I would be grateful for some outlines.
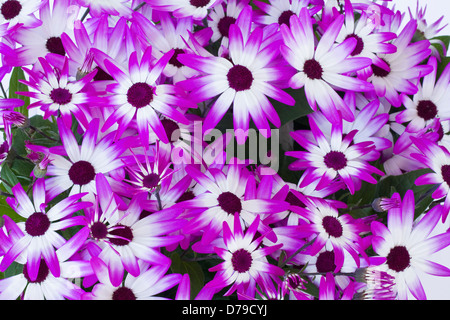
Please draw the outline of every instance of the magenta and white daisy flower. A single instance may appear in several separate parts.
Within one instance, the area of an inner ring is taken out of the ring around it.
[[[14,49],[14,55],[9,56],[5,56],[5,61],[9,64],[15,66],[22,66],[34,64],[39,57],[44,57],[48,53],[53,53],[65,56],[66,52],[61,40],[61,35],[63,32],[72,33],[68,26],[67,22],[70,14],[69,5],[69,1],[55,1],[52,7],[49,0],[39,9],[39,17],[42,22],[42,24],[34,28],[20,28],[12,34],[13,39],[22,46]]]
[[[384,97],[395,107],[401,107],[401,93],[409,95],[413,95],[417,93],[418,89],[415,83],[416,80],[432,72],[432,66],[425,64],[421,64],[431,53],[428,40],[422,40],[415,42],[411,42],[417,27],[417,23],[414,19],[407,23],[398,36],[392,43],[397,49],[396,53],[386,54],[377,54],[378,60],[371,65],[372,73],[366,80],[373,84],[376,94],[380,97]]]
[[[43,58],[38,58],[41,66],[44,72],[44,77],[26,68],[22,69],[28,74],[30,79],[28,81],[22,80],[20,81],[35,90],[16,93],[36,99],[37,100],[27,107],[32,108],[39,107],[44,113],[44,119],[54,116],[61,116],[64,122],[70,127],[72,123],[72,113],[83,127],[87,127],[89,115],[86,104],[90,102],[91,95],[84,90],[91,80],[95,77],[96,71],[89,74],[80,80],[76,81],[70,81],[68,71],[68,60],[64,57],[64,64],[62,70],[54,68]]]
[[[220,4],[224,0],[146,0],[146,3],[150,5],[153,8],[160,11],[168,11],[172,13],[175,18],[191,17],[195,20],[201,20],[205,18],[208,14],[209,10]]]
[[[46,2],[41,0],[36,1],[32,0],[0,0],[0,24],[7,24],[9,30],[18,25],[25,27],[30,27],[32,28],[38,26],[40,22],[34,15],[35,12],[38,11],[41,6]]]
[[[411,157],[421,163],[425,164],[426,167],[431,169],[432,171],[417,178],[415,182],[416,185],[423,185],[427,184],[432,185],[437,185],[437,189],[432,194],[432,198],[437,200],[440,199],[445,198],[442,212],[442,221],[445,221],[450,211],[450,152],[444,147],[440,146],[432,141],[420,139],[411,136],[411,139],[417,148],[415,153],[411,153]]]
[[[137,277],[127,273],[120,286],[113,285],[108,277],[108,272],[107,267],[101,259],[94,257],[91,262],[100,282],[95,285],[91,292],[84,295],[82,299],[97,300],[168,300],[168,298],[162,297],[157,295],[170,289],[176,285],[181,281],[182,274],[166,274],[169,270],[169,265],[159,265],[151,266],[147,263],[143,261],[139,262],[140,273]]]
[[[223,222],[223,245],[214,247],[214,251],[225,261],[218,265],[209,269],[209,271],[217,271],[215,277],[204,286],[215,288],[224,288],[231,285],[230,289],[224,295],[229,295],[236,290],[239,292],[246,292],[251,287],[256,287],[256,283],[261,283],[263,277],[274,277],[284,275],[284,270],[279,267],[268,262],[266,257],[283,246],[281,244],[262,247],[261,242],[264,236],[255,238],[260,220],[257,216],[245,231],[242,228],[239,215],[235,213],[231,230],[228,222]]]
[[[115,122],[119,122],[119,128],[118,132],[123,132],[131,121],[135,119],[143,146],[148,144],[150,127],[162,142],[168,143],[168,139],[159,117],[160,113],[175,121],[187,124],[188,122],[184,115],[179,112],[174,106],[180,105],[195,106],[182,99],[176,87],[170,84],[159,84],[159,79],[165,67],[173,55],[174,50],[167,52],[156,62],[153,62],[152,47],[148,46],[145,50],[139,62],[138,56],[136,51],[131,54],[127,71],[108,59],[103,62],[108,72],[117,82],[108,85],[107,90],[110,94],[105,97],[105,104],[108,106],[113,106],[117,109],[108,117],[101,131],[107,130]]]
[[[207,17],[207,21],[208,27],[210,27],[212,31],[211,41],[214,42],[221,40],[221,45],[228,48],[229,42],[229,28],[231,24],[235,24],[238,18],[242,11],[246,8],[249,3],[249,0],[240,1],[236,0],[229,0],[225,1],[213,8]]]
[[[406,109],[396,115],[395,120],[400,123],[404,123],[409,122],[407,126],[407,130],[416,132],[430,124],[437,118],[444,120],[450,119],[450,113],[447,107],[447,102],[450,96],[449,94],[450,88],[450,67],[446,67],[438,79],[436,79],[437,67],[437,59],[433,56],[429,58],[427,65],[432,66],[432,72],[423,77],[422,85],[419,81],[416,85],[418,89],[417,93],[411,98],[407,95],[402,95],[402,102]]]
[[[382,32],[377,30],[377,24],[370,20],[372,19],[370,12],[362,11],[360,16],[356,21],[353,8],[350,0],[345,0],[345,22],[336,40],[339,44],[348,38],[353,38],[357,40],[357,44],[349,56],[356,57],[367,57],[371,59],[373,63],[376,63],[378,54],[391,54],[396,52],[396,48],[390,41],[396,38],[398,36],[393,32]],[[371,68],[365,68],[364,70],[358,71],[358,74],[366,72]]]
[[[50,164],[47,169],[46,187],[50,198],[70,189],[69,194],[87,193],[90,198],[96,193],[95,180],[96,174],[101,173],[107,175],[110,182],[115,190],[122,189],[123,185],[112,178],[124,165],[120,158],[122,154],[129,146],[124,140],[116,142],[114,139],[115,131],[98,140],[99,129],[100,131],[98,119],[93,119],[83,136],[83,140],[80,147],[72,131],[58,118],[58,126],[63,146],[63,150],[52,148],[45,152],[49,157]]]
[[[297,227],[298,231],[307,233],[316,234],[310,239],[314,239],[313,243],[307,248],[307,253],[312,256],[316,255],[326,246],[331,245],[334,256],[334,264],[335,268],[334,272],[341,270],[345,261],[346,251],[352,258],[358,267],[362,258],[368,258],[361,243],[361,233],[366,232],[370,230],[369,226],[362,221],[354,218],[348,214],[344,214],[340,215],[336,207],[334,207],[332,202],[320,198],[306,197],[298,193],[301,201],[305,204],[305,208],[299,208],[295,211],[309,221],[309,223],[303,223]]]
[[[312,117],[310,120],[310,128],[315,141],[310,141],[297,131],[291,132],[291,136],[307,151],[287,151],[286,155],[299,158],[290,165],[291,170],[304,170],[304,178],[300,185],[301,188],[319,179],[316,189],[320,189],[326,186],[336,178],[340,179],[344,182],[351,194],[359,189],[361,179],[370,183],[377,183],[377,181],[371,174],[385,175],[384,173],[369,163],[364,157],[367,154],[374,148],[373,142],[369,141],[365,141],[354,143],[353,137],[358,133],[356,129],[343,136],[342,125],[337,123],[332,125],[331,134],[328,139],[320,129]]]
[[[76,211],[81,210],[91,205],[89,202],[78,202],[85,194],[79,194],[70,196],[60,201],[47,210],[46,191],[45,183],[44,179],[37,179],[33,186],[33,200],[30,199],[19,183],[11,189],[15,198],[7,198],[7,203],[22,217],[26,219],[25,222],[18,222],[17,225],[20,229],[22,233],[22,237],[11,246],[3,258],[0,264],[0,269],[3,273],[11,263],[20,257],[26,257],[26,261],[27,267],[26,271],[29,277],[33,282],[38,277],[41,260],[43,258],[51,273],[56,277],[60,277],[60,264],[57,256],[55,250],[66,244],[67,240],[60,235],[58,231],[70,227],[80,225],[82,221],[78,216],[70,216]]]
[[[204,57],[192,54],[182,54],[177,57],[182,63],[203,73],[204,76],[186,80],[179,83],[185,88],[191,90],[191,97],[199,102],[208,100],[217,97],[204,121],[203,131],[207,132],[217,125],[229,108],[233,104],[233,113],[234,129],[244,134],[237,134],[236,138],[239,144],[243,144],[246,140],[251,116],[256,126],[265,137],[271,136],[269,121],[277,127],[281,126],[278,114],[268,99],[269,97],[288,105],[294,105],[294,99],[285,92],[276,86],[276,82],[283,79],[283,66],[278,67],[270,64],[278,55],[279,42],[275,42],[263,46],[263,30],[259,28],[254,29],[246,40],[244,34],[237,24],[231,24],[229,31],[229,50],[230,60],[222,57],[208,56]]]
[[[54,277],[44,259],[38,262],[38,273],[36,279],[31,279],[27,270],[28,264],[24,264],[22,272],[13,276],[0,280],[0,300],[16,300],[20,297],[20,300],[79,300],[86,292],[73,282],[73,279],[79,279],[92,273],[94,271],[87,272],[83,271],[87,267],[84,262],[77,267],[78,261],[61,263],[61,272],[65,276]]]
[[[176,243],[183,239],[183,235],[168,235],[182,228],[186,224],[184,220],[176,219],[179,214],[179,209],[170,209],[158,211],[142,218],[141,214],[144,207],[145,197],[139,196],[133,198],[124,211],[119,208],[109,183],[103,175],[99,174],[96,178],[96,183],[98,191],[94,202],[96,206],[86,215],[85,229],[89,228],[89,240],[101,250],[98,256],[107,266],[111,283],[117,287],[122,281],[125,270],[136,278],[140,274],[139,261],[143,260],[154,265],[170,265],[170,259],[159,251],[159,248]]]
[[[193,216],[183,230],[188,234],[202,231],[202,242],[209,243],[221,233],[224,221],[232,222],[234,218],[234,213],[238,214],[244,226],[248,226],[261,214],[270,214],[283,211],[288,208],[288,203],[281,200],[265,199],[261,199],[251,196],[252,188],[250,188],[254,179],[245,167],[235,164],[229,164],[225,171],[214,168],[209,168],[205,174],[193,166],[187,166],[186,171],[194,180],[198,182],[198,187],[204,191],[199,192],[194,199],[184,201],[178,204],[183,208],[192,209]],[[271,229],[262,222],[258,226],[260,234],[266,234]],[[266,235],[273,240],[274,233],[270,233]]]
[[[313,110],[317,110],[317,105],[330,122],[339,122],[341,117],[348,121],[352,121],[354,116],[349,107],[338,94],[335,89],[365,92],[373,90],[373,86],[369,82],[347,75],[371,65],[371,59],[362,57],[349,57],[357,45],[357,39],[349,38],[335,46],[335,42],[344,22],[344,16],[340,15],[329,25],[316,47],[312,20],[307,9],[303,8],[300,13],[300,17],[292,15],[290,19],[290,27],[284,24],[280,27],[284,43],[280,49],[283,56],[290,65],[298,71],[289,81],[290,86],[295,89],[304,87],[306,96],[310,106]]]
[[[377,221],[371,222],[371,229],[373,234],[372,245],[375,253],[384,258],[384,262],[379,265],[380,270],[387,272],[395,277],[395,288],[398,300],[407,300],[410,296],[409,292],[418,300],[426,300],[426,295],[420,280],[420,274],[425,273],[435,276],[450,276],[450,269],[433,261],[433,254],[447,247],[450,243],[450,232],[440,233],[430,237],[431,233],[437,224],[441,216],[442,206],[440,205],[434,207],[415,221],[415,203],[413,191],[408,189],[401,203],[401,207],[388,210],[387,225]],[[393,197],[400,197],[397,192]]]
[[[179,62],[177,58],[178,54],[189,53],[193,53],[193,51],[188,45],[190,37],[194,37],[201,45],[206,45],[210,39],[211,33],[207,28],[194,32],[194,25],[193,21],[190,17],[174,19],[168,13],[164,12],[159,13],[160,24],[157,26],[143,15],[136,12],[133,16],[134,20],[139,27],[148,43],[143,43],[146,47],[149,43],[153,49],[153,56],[158,59],[171,50],[174,50],[174,54],[170,59],[162,72],[165,76],[170,78],[174,84],[182,80],[198,75],[198,71],[188,67]]]

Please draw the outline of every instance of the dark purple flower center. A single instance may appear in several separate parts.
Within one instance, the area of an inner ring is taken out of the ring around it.
[[[50,93],[50,95],[49,95],[53,102],[60,105],[64,105],[70,103],[72,99],[72,95],[69,91],[69,90],[62,88],[54,88]]]
[[[236,22],[236,19],[233,17],[227,16],[225,16],[219,20],[218,25],[218,29],[220,33],[223,37],[228,37],[229,35],[229,30],[230,26]]]
[[[46,42],[46,47],[49,52],[52,53],[58,54],[64,56],[66,55],[66,52],[63,45],[62,41],[60,37],[50,37]]]
[[[233,269],[238,272],[241,273],[247,272],[250,268],[252,264],[252,260],[253,260],[251,255],[247,250],[243,249],[238,249],[240,250],[235,251],[232,255],[231,261]]]
[[[439,121],[439,128],[437,129],[438,137],[438,141],[441,141],[444,136],[444,130],[442,125]],[[1,154],[1,150],[0,152]]]
[[[189,200],[196,198],[195,197],[194,193],[190,190],[187,191],[181,195],[179,199],[175,202],[177,203]]]
[[[49,274],[49,269],[46,263],[44,262],[46,261],[42,259],[40,262],[39,268],[37,276],[35,280],[33,280],[29,277],[27,264],[25,264],[23,268],[23,272],[24,276],[28,282],[33,283],[40,283],[44,281],[47,277]]]
[[[34,237],[44,235],[48,229],[50,225],[50,221],[46,214],[45,214],[41,212],[36,212],[29,216],[25,223],[25,229],[28,234]]]
[[[428,100],[420,100],[417,106],[417,115],[425,120],[430,120],[436,117],[437,113],[437,108],[435,104],[432,101]]]
[[[106,72],[101,68],[98,66],[94,68],[98,71],[97,72],[93,79],[95,81],[110,80],[114,80],[114,79],[111,75]]]
[[[347,162],[347,160],[345,156],[342,152],[338,151],[331,151],[325,155],[324,160],[325,165],[329,168],[331,168],[337,171],[338,170],[342,169],[346,166]]]
[[[207,6],[209,4],[210,0],[190,0],[190,4],[193,6],[198,8]]]
[[[118,287],[114,292],[112,298],[112,300],[136,300],[136,297],[132,290],[126,287]]]
[[[230,87],[236,90],[237,91],[242,91],[250,89],[251,86],[253,82],[253,76],[250,70],[247,68],[241,65],[235,65],[228,71],[227,78]]]
[[[290,27],[290,17],[295,14],[291,10],[287,10],[287,11],[282,12],[278,19],[278,24],[280,25],[284,24]]]
[[[240,213],[242,209],[242,204],[240,199],[234,194],[230,192],[225,192],[221,194],[220,194],[218,198],[219,205],[223,210],[229,214],[231,214]]]
[[[400,272],[406,269],[410,264],[410,262],[411,258],[407,249],[403,246],[396,246],[392,248],[387,256],[387,258],[386,262],[389,268],[397,272]]]
[[[185,52],[184,50],[179,48],[175,48],[174,50],[174,54],[173,55],[169,61],[169,63],[178,68],[184,67],[183,66],[183,65],[177,58],[179,54],[184,54]]]
[[[93,223],[90,229],[92,237],[96,239],[105,239],[108,233],[107,227],[104,223],[97,221],[98,222]]]
[[[323,70],[320,64],[315,59],[312,59],[305,61],[304,65],[303,70],[307,77],[313,80],[317,79],[321,79],[323,72]]]
[[[127,100],[130,104],[136,108],[141,108],[147,106],[153,99],[153,90],[151,86],[150,86],[146,83],[139,82],[134,84],[128,89],[127,94]]]
[[[378,77],[387,77],[385,76],[389,75],[390,71],[384,69],[374,64],[372,64],[371,67],[374,75]],[[389,67],[389,63],[388,63],[383,59],[383,60]]]
[[[7,153],[9,150],[9,145],[7,141],[4,141],[0,146],[0,154],[5,153]]]
[[[112,235],[117,236],[120,238],[112,237],[109,239],[112,244],[119,246],[123,246],[128,244],[133,238],[133,233],[131,228],[127,226],[121,225],[120,224],[121,228],[113,229],[110,233]]]
[[[333,272],[334,271],[336,267],[335,262],[335,255],[333,251],[325,251],[321,253],[320,253],[317,258],[316,265],[317,271],[321,273]]]
[[[161,123],[163,126],[169,141],[172,142],[173,142],[177,141],[180,137],[180,130],[179,126],[176,122],[169,119],[163,119],[162,118]]]
[[[447,184],[450,188],[450,165],[443,165],[441,168],[441,174],[443,179]]]
[[[95,176],[96,175],[95,170],[91,163],[88,162],[83,160],[74,163],[69,170],[69,177],[74,184],[79,185],[85,185],[94,180]]]
[[[353,38],[357,40],[357,43],[354,49],[350,55],[353,56],[355,56],[359,54],[363,51],[364,47],[364,43],[363,41],[358,35],[354,34],[351,34],[347,35],[346,39],[351,38]]]
[[[16,17],[20,12],[22,8],[22,6],[19,1],[15,0],[9,0],[5,2],[2,5],[0,10],[2,15],[3,15],[6,20],[10,20]]]
[[[150,189],[157,187],[160,181],[160,177],[158,174],[154,173],[151,173],[145,176],[144,177],[142,182],[144,187]]]
[[[343,233],[343,229],[341,224],[340,222],[337,218],[330,216],[325,216],[322,221],[322,224],[326,232],[331,236],[336,238],[341,237]]]
[[[291,205],[300,207],[305,208],[305,204],[294,194],[295,193],[289,192],[286,197],[285,201],[287,202]]]

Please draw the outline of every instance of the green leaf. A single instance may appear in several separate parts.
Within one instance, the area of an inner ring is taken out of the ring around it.
[[[203,271],[199,263],[194,261],[186,261],[181,259],[180,255],[176,251],[170,255],[172,262],[170,269],[174,273],[185,274],[189,274],[191,290],[190,295],[191,299],[195,298],[202,288],[203,288],[205,280]]]
[[[281,125],[282,126],[287,123],[295,120],[313,112],[307,100],[305,95],[304,88],[298,89],[287,88],[283,90],[294,98],[296,102],[294,106],[290,106],[274,100],[271,98],[271,102],[280,117]]]
[[[2,166],[0,173],[1,178],[7,183],[2,182],[2,186],[4,187],[6,192],[11,193],[12,193],[11,188],[15,186],[19,181],[17,177],[6,163],[5,162]]]
[[[24,101],[24,105],[19,108],[15,109],[19,112],[28,117],[28,110],[27,108],[30,103],[30,98],[25,96],[20,96],[15,92],[24,91],[28,91],[28,87],[24,84],[18,81],[21,80],[26,80],[25,75],[21,67],[14,67],[12,72],[11,75],[9,86],[9,98],[18,98],[23,100]]]
[[[15,210],[10,207],[6,202],[6,197],[2,196],[0,198],[0,216],[6,215],[10,217],[14,222],[22,222],[26,221],[26,219],[15,212]]]

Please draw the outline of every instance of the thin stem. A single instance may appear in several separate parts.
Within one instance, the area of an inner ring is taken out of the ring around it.
[[[14,195],[12,194],[1,191],[0,192],[0,196],[10,197],[14,197]]]
[[[11,189],[14,187],[9,183],[9,182],[4,179],[0,177],[0,181],[5,184]]]
[[[309,242],[305,244],[290,256],[279,266],[282,268],[291,260],[299,253],[308,247],[313,244],[317,237],[316,237],[310,241]]]
[[[162,210],[162,205],[159,193],[159,189],[158,191],[154,193],[156,198],[158,202],[159,211],[160,210]]]
[[[81,22],[83,22],[85,18],[86,18],[90,11],[90,7],[89,9],[88,7],[81,18]]]
[[[132,10],[135,11],[136,11],[143,7],[146,3],[147,2],[143,2],[141,3]]]
[[[8,95],[7,95],[3,85],[0,81],[0,87],[3,93],[5,99],[8,98]]]
[[[49,139],[50,140],[57,142],[58,142],[60,141],[49,136],[39,129],[35,127],[30,125],[30,127],[33,131],[34,130],[43,136]]]

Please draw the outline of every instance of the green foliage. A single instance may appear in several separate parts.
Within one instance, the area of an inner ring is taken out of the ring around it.
[[[16,109],[16,111],[17,111],[28,117],[28,110],[27,108],[30,103],[30,98],[25,96],[19,96],[19,95],[15,93],[20,91],[24,92],[28,91],[28,87],[24,84],[18,81],[21,80],[25,80],[25,76],[23,70],[19,67],[14,67],[12,72],[11,75],[9,86],[9,98],[18,98],[23,100],[25,104],[21,107]]]
[[[205,285],[205,276],[202,268],[198,262],[194,261],[187,261],[181,258],[181,257],[177,252],[173,252],[170,256],[172,261],[170,269],[173,273],[188,274],[190,279],[190,287],[191,289],[190,294],[190,298],[194,299],[200,291]]]

